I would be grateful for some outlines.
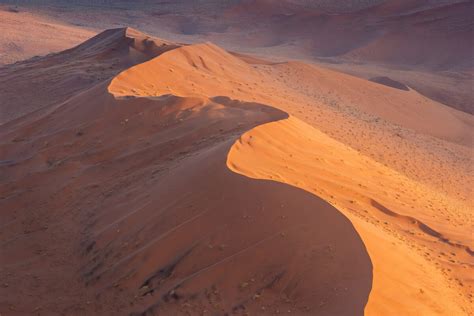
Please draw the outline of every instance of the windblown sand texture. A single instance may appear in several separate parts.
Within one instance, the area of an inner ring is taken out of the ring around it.
[[[103,32],[74,48],[0,68],[0,207],[1,211],[0,248],[0,314],[5,315],[392,315],[472,315],[473,286],[472,193],[473,115],[446,106],[393,79],[374,76],[370,81],[304,62],[273,62],[224,49],[210,42],[186,44],[158,39],[130,28],[117,28]]]

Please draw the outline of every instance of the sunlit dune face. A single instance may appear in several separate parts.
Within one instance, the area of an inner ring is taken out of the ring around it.
[[[411,314],[415,304],[422,313],[431,314],[451,312],[463,313],[458,304],[464,304],[456,294],[457,290],[463,292],[469,269],[468,262],[473,262],[472,241],[463,237],[469,235],[470,225],[461,228],[463,218],[467,219],[470,207],[428,187],[420,184],[364,156],[343,144],[336,141],[294,117],[284,120],[259,126],[241,136],[228,153],[227,164],[231,170],[255,179],[267,179],[303,189],[325,199],[345,214],[355,226],[366,246],[374,266],[373,286],[365,314],[372,315],[398,313]],[[458,281],[448,286],[450,276]],[[447,301],[440,301],[439,297],[450,297]]]
[[[254,0],[219,3],[202,2],[192,7],[185,1],[148,4],[122,2],[113,8],[87,9],[64,5],[33,14],[22,7],[0,6],[0,26],[6,25],[5,37],[0,40],[0,62],[25,58],[35,52],[55,52],[94,32],[78,27],[134,22],[157,34],[171,34],[174,40],[164,40],[128,27],[105,30],[72,49],[0,67],[0,289],[0,313],[10,315],[50,314],[87,315],[323,315],[328,316],[381,315],[472,315],[474,248],[472,237],[473,144],[470,86],[469,24],[467,2],[379,1],[289,1]]]

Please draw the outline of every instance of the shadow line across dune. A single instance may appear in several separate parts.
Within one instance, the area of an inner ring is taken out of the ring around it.
[[[227,163],[229,152],[241,135],[262,124],[286,119],[290,116],[283,111],[264,104],[232,99],[225,95],[213,97],[191,93],[183,85],[178,96],[170,93],[174,88],[171,83],[163,90],[161,81],[170,73],[176,75],[176,66],[168,66],[164,61],[171,55],[166,53],[154,60],[131,69],[114,78],[107,89],[120,106],[149,103],[150,107],[166,105],[163,111],[179,122],[179,128],[169,129],[166,124],[161,132],[161,143],[170,137],[178,141],[191,137],[193,143],[207,143],[201,148],[188,148],[177,164],[162,174],[151,189],[155,197],[142,208],[114,212],[121,220],[112,227],[120,230],[120,239],[110,229],[105,231],[100,226],[110,226],[105,219],[97,222],[93,265],[86,267],[87,282],[101,286],[119,282],[137,289],[143,301],[140,308],[133,308],[134,314],[143,315],[158,313],[198,313],[205,309],[219,313],[244,314],[248,312],[261,315],[290,311],[306,315],[363,315],[372,285],[372,264],[365,245],[352,224],[341,212],[316,195],[287,184],[247,177],[232,170]],[[215,60],[240,64],[226,53],[211,45],[198,45],[194,50],[216,56],[210,65],[201,62],[206,70],[211,66],[220,72]],[[196,64],[184,49],[183,67]],[[142,245],[134,250],[120,249],[123,243]]]
[[[21,304],[26,311],[33,311],[40,301],[50,313],[113,315],[121,314],[156,315],[198,315],[206,311],[219,315],[228,314],[243,315],[247,313],[265,315],[291,311],[298,315],[362,315],[372,287],[372,264],[365,246],[351,222],[335,208],[315,195],[289,185],[267,180],[256,180],[234,172],[226,165],[229,151],[242,134],[265,123],[288,119],[288,113],[260,103],[236,100],[223,96],[210,97],[203,94],[187,94],[184,80],[176,81],[184,86],[181,94],[126,95],[138,86],[146,88],[143,80],[129,78],[125,75],[119,86],[124,92],[118,96],[111,92],[109,82],[103,82],[47,110],[26,115],[0,130],[5,157],[15,163],[3,169],[8,180],[0,189],[7,198],[0,201],[4,216],[7,221],[17,220],[3,232],[2,239],[21,236],[25,230],[23,219],[31,220],[31,212],[35,212],[34,226],[49,228],[35,233],[34,242],[41,243],[48,255],[17,269],[17,264],[31,257],[28,246],[33,240],[29,238],[16,239],[1,249],[7,259],[4,263],[12,275],[24,275],[27,271],[39,273],[43,292],[25,296],[20,282],[13,282],[3,300],[12,304]],[[218,56],[231,57],[209,45],[202,48]],[[19,194],[9,181],[30,190],[28,194]],[[238,63],[244,76],[249,69],[245,64]],[[131,73],[140,76],[144,73],[132,68]],[[60,295],[67,299],[58,303],[56,298]],[[33,210],[23,204],[40,206]],[[207,61],[207,67],[220,68]],[[147,79],[156,79],[154,72]]]
[[[2,232],[2,276],[11,285],[1,296],[0,304],[21,306],[26,313],[35,313],[37,305],[52,314],[93,315],[200,315],[206,313],[217,315],[271,315],[289,312],[299,315],[428,314],[440,313],[462,314],[456,303],[457,291],[447,287],[442,275],[414,252],[401,252],[406,246],[387,233],[391,223],[418,228],[444,246],[461,246],[447,242],[445,236],[413,217],[404,216],[393,203],[370,203],[361,185],[369,162],[378,172],[374,175],[394,174],[361,156],[293,116],[282,95],[274,101],[260,83],[271,83],[269,72],[263,72],[211,43],[181,46],[173,44],[155,45],[145,36],[130,36],[130,30],[113,31],[111,40],[120,39],[118,52],[101,41],[84,50],[87,56],[99,45],[125,65],[147,60],[77,93],[66,90],[67,99],[0,126],[0,149],[4,157],[0,189],[0,204],[6,224]],[[359,208],[360,214],[371,210],[390,218],[385,229],[366,229],[375,218],[352,216],[345,204]],[[240,145],[239,164],[229,161],[230,153]],[[152,55],[136,55],[137,44]],[[39,277],[32,282],[26,273],[33,273]]]
[[[103,230],[94,238],[98,245],[107,245],[102,252],[116,252],[119,244],[130,237],[144,245],[123,259],[114,262],[112,268],[97,269],[87,276],[92,283],[115,282],[129,275],[130,286],[137,288],[146,302],[146,308],[134,313],[147,315],[159,312],[174,312],[184,301],[194,308],[205,306],[230,313],[254,312],[260,314],[271,314],[278,311],[289,310],[308,315],[363,315],[372,284],[372,265],[364,244],[350,221],[338,210],[320,198],[299,188],[268,180],[257,180],[234,172],[227,165],[228,154],[237,139],[245,132],[264,123],[289,118],[287,113],[262,104],[233,100],[223,95],[204,101],[214,104],[210,109],[193,109],[211,125],[216,117],[223,126],[220,139],[186,158],[164,175],[153,189],[158,194],[156,202],[122,216],[119,223],[114,222],[114,228],[120,227],[122,239],[115,240]],[[137,102],[148,97],[120,97],[116,102],[123,103]],[[151,98],[158,107],[163,100],[177,97],[169,96],[155,97]],[[218,303],[212,303],[207,292],[215,293]],[[185,119],[183,124],[193,128],[194,124]],[[100,261],[108,259],[99,255]]]

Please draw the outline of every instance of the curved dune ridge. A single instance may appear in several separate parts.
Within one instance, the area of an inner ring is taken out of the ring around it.
[[[469,116],[423,97],[416,92],[396,89],[300,63],[265,63],[231,54],[210,43],[170,47],[156,55],[53,106],[29,114],[0,127],[1,162],[0,205],[5,220],[0,235],[2,258],[0,276],[9,287],[0,294],[0,307],[21,315],[35,312],[114,315],[118,313],[135,315],[216,313],[272,315],[282,313],[301,315],[400,315],[440,314],[467,315],[472,312],[472,249],[469,194],[464,187],[472,181],[468,158],[473,149],[467,132],[473,123]],[[115,40],[133,37],[123,46],[147,42],[147,36],[126,31]],[[447,126],[433,131],[427,123],[443,119]],[[403,158],[407,152],[413,157],[409,162]],[[414,123],[423,117],[426,125]],[[295,77],[305,84],[296,85]]]
[[[167,51],[180,46],[179,44],[148,36],[131,28],[119,28],[107,30],[72,48],[58,53],[39,58],[34,58],[11,65],[3,67],[0,73],[0,102],[2,106],[0,110],[0,124],[19,117],[28,113],[53,106],[63,102],[72,96],[90,88],[103,81],[111,79],[123,70],[127,69],[134,65],[151,59]]]
[[[296,118],[291,118],[259,126],[246,133],[234,144],[228,155],[227,164],[231,170],[255,179],[267,179],[301,188],[325,199],[346,215],[355,226],[366,246],[374,266],[373,287],[366,310],[366,315],[425,315],[464,314],[469,312],[469,302],[459,298],[458,293],[464,291],[462,282],[451,284],[447,271],[455,274],[457,280],[470,280],[473,252],[469,235],[470,227],[463,231],[432,219],[431,200],[436,200],[438,205],[469,215],[469,208],[409,179],[337,142]],[[460,239],[469,244],[455,244],[450,240]],[[423,223],[421,219],[425,220],[435,227],[438,231]],[[460,264],[452,266],[458,259]]]
[[[5,161],[7,182],[1,187],[2,209],[9,210],[2,232],[2,272],[10,285],[10,291],[2,295],[1,307],[7,305],[19,314],[40,310],[51,312],[110,314],[197,314],[205,312],[243,314],[249,313],[268,314],[291,311],[298,314],[345,315],[362,314],[371,288],[372,266],[364,245],[350,222],[325,201],[304,191],[268,181],[256,181],[231,172],[224,163],[230,147],[239,135],[257,125],[287,117],[286,113],[262,104],[216,97],[163,94],[152,97],[116,96],[107,92],[124,85],[119,76],[110,83],[104,82],[47,111],[32,114],[14,122],[18,128],[2,128],[2,151],[9,160]],[[139,89],[141,81],[128,83],[129,89]],[[209,56],[205,56],[208,69],[214,66]],[[220,49],[212,47],[211,52],[221,53]],[[41,260],[31,254],[31,250],[40,255]],[[23,278],[25,272],[33,278]]]

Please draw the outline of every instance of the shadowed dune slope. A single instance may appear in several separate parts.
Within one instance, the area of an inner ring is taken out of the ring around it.
[[[0,40],[0,53],[6,45],[6,60],[17,54],[31,56],[36,52],[57,51],[58,47],[65,47],[77,41],[77,35],[84,32],[82,26],[97,30],[113,27],[119,24],[133,26],[158,36],[186,42],[198,42],[211,41],[231,50],[239,50],[279,59],[295,58],[317,62],[365,78],[387,76],[408,86],[439,102],[468,113],[473,113],[473,96],[470,92],[473,80],[472,41],[474,28],[470,20],[474,10],[473,2],[466,0],[382,0],[358,1],[240,0],[219,2],[204,0],[198,4],[192,1],[120,1],[102,5],[89,2],[57,0],[47,6],[26,1],[18,7],[20,13],[4,12],[0,14],[7,17],[1,24],[8,34]],[[64,39],[64,30],[71,34],[71,38]],[[14,35],[25,33],[25,29],[29,30],[27,36]],[[30,42],[42,48],[31,47]],[[69,25],[58,27],[58,23]],[[38,38],[45,39],[38,43]]]
[[[208,43],[182,47],[165,53],[152,60],[136,66],[122,73],[112,81],[109,90],[117,95],[156,96],[167,94],[214,97],[219,96],[230,96],[231,98],[270,105],[301,119],[341,142],[417,181],[422,182],[465,201],[471,193],[465,183],[472,183],[470,162],[472,149],[471,129],[474,123],[471,115],[455,110],[433,101],[412,90],[406,91],[370,82],[323,68],[298,62],[289,62],[272,64],[249,60],[250,64],[212,44]]]
[[[216,313],[270,315],[289,312],[299,315],[399,315],[440,314],[469,315],[472,302],[472,241],[467,238],[471,230],[469,188],[472,181],[470,166],[472,117],[425,98],[413,90],[404,91],[313,66],[294,62],[273,64],[234,55],[210,43],[182,46],[171,44],[157,45],[127,29],[107,31],[94,40],[64,53],[98,60],[115,56],[129,66],[136,50],[151,59],[70,95],[65,101],[50,105],[0,126],[0,206],[2,213],[0,278],[9,286],[0,288],[0,308],[18,316],[40,311],[51,314],[150,315]],[[24,68],[31,72],[44,68],[30,64]],[[443,127],[434,130],[431,126],[441,122]]]
[[[8,64],[16,62],[36,56],[59,51],[69,48],[80,43],[93,36],[94,32],[63,23],[53,18],[41,17],[36,14],[28,12],[9,6],[2,4],[6,1],[0,1],[0,27],[2,30],[2,36],[0,39],[0,65]]]
[[[340,57],[354,61],[377,62],[387,64],[414,65],[434,69],[448,69],[452,68],[473,69],[471,40],[474,30],[470,19],[474,8],[472,1],[408,1],[390,0],[344,12],[330,12],[307,3],[296,3],[289,1],[250,0],[229,6],[226,12],[228,19],[244,18],[246,22],[232,27],[241,30],[248,30],[249,26],[258,29],[258,34],[247,40],[255,42],[253,46],[268,47],[282,47],[293,46],[295,50],[301,50],[312,57]],[[244,31],[241,38],[246,38]]]
[[[263,135],[253,131],[242,146],[249,151],[227,162],[232,170],[261,179],[275,180],[297,186],[316,194],[333,203],[351,219],[368,247],[371,258],[379,263],[374,269],[374,290],[366,310],[368,314],[397,314],[400,310],[407,315],[447,313],[463,314],[469,312],[469,292],[462,288],[473,288],[469,276],[472,259],[472,241],[467,237],[472,227],[468,223],[470,204],[408,177],[391,169],[332,139],[313,128],[293,118],[280,130],[276,128]],[[116,93],[135,96],[171,93],[182,95],[204,95],[211,97],[216,94],[230,95],[249,100],[258,100],[296,114],[303,109],[297,103],[304,103],[306,97],[337,95],[334,99],[343,104],[358,103],[350,114],[360,119],[363,112],[398,124],[397,129],[409,127],[423,133],[471,147],[469,134],[472,118],[467,114],[456,111],[425,98],[416,92],[387,87],[301,63],[261,64],[247,65],[212,44],[201,44],[176,49],[144,64],[136,66],[116,77],[108,89]],[[400,262],[400,252],[412,259]],[[138,86],[127,90],[131,82],[141,82]],[[286,120],[268,125],[281,127]],[[441,127],[435,131],[431,128],[433,124]],[[387,255],[387,249],[391,249],[394,255]],[[397,305],[393,301],[402,301],[407,303]],[[267,130],[265,125],[254,130]],[[259,141],[263,143],[260,148],[256,147]],[[284,77],[283,82],[274,79]],[[313,83],[317,92],[310,88]],[[309,86],[300,85],[301,80]],[[384,129],[378,123],[376,128]],[[441,303],[439,297],[446,297]],[[401,273],[393,273],[397,268]],[[366,215],[368,209],[373,211]]]
[[[374,82],[391,87],[402,90],[409,91],[409,88],[405,85],[388,77],[372,77],[374,78],[370,78],[370,81]]]
[[[356,228],[365,244],[374,266],[373,287],[365,311],[365,315],[468,315],[473,311],[469,296],[472,286],[473,245],[470,237],[471,225],[461,228],[454,222],[458,219],[468,220],[472,206],[461,203],[441,193],[420,184],[364,156],[343,144],[338,142],[294,117],[259,126],[246,133],[234,144],[229,153],[227,163],[230,169],[254,179],[265,179],[287,184],[303,189],[327,200],[349,218]],[[439,209],[435,209],[432,200]]]
[[[4,123],[27,113],[56,104],[65,100],[75,94],[92,87],[100,82],[110,79],[121,71],[134,65],[150,59],[168,50],[178,47],[176,44],[148,36],[130,28],[120,28],[105,31],[71,49],[58,53],[31,59],[14,64],[4,66],[0,68],[0,102],[2,106],[0,110],[0,124]]]
[[[302,190],[273,182],[248,179],[229,170],[225,163],[229,148],[239,135],[257,125],[287,117],[287,113],[258,103],[233,100],[227,97],[181,96],[166,94],[149,98],[109,94],[113,86],[134,89],[141,81],[123,83],[118,76],[114,84],[102,83],[40,113],[34,113],[0,127],[0,149],[2,154],[1,201],[3,224],[1,232],[1,277],[10,287],[1,289],[0,308],[16,315],[26,315],[34,312],[78,314],[198,314],[203,312],[270,315],[288,310],[301,315],[362,315],[372,285],[372,266],[364,245],[349,220],[323,200]],[[205,56],[209,60],[225,60],[230,54]],[[184,54],[187,62],[199,62],[199,56]],[[211,62],[205,66],[214,69]]]
[[[365,45],[360,46],[347,53],[345,57],[358,60],[367,60],[385,63],[409,64],[437,69],[467,69],[472,70],[473,66],[472,59],[473,52],[471,42],[474,30],[471,20],[471,16],[474,11],[474,5],[472,1],[454,1],[438,4],[427,1],[404,1],[392,0],[367,12],[367,19],[374,15],[379,17],[381,23],[385,29],[383,33]]]
[[[205,95],[209,97],[221,95],[231,95],[243,100],[251,100],[279,106],[289,113],[296,108],[281,104],[287,104],[298,99],[302,103],[309,99],[313,102],[321,102],[325,95],[335,94],[335,102],[348,104],[368,114],[431,136],[467,146],[472,146],[471,129],[474,125],[472,116],[450,108],[427,98],[414,91],[403,91],[374,84],[369,84],[364,80],[319,67],[298,62],[289,62],[273,64],[249,64],[211,43],[206,43],[177,48],[149,61],[123,72],[113,79],[109,90],[116,95],[132,95],[136,96],[170,94],[181,95]],[[433,124],[439,128],[433,129]]]

